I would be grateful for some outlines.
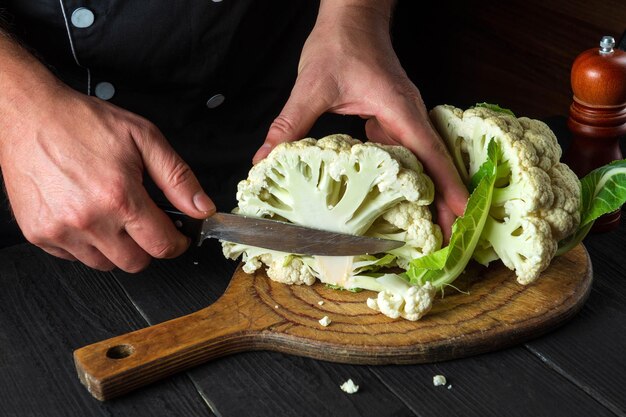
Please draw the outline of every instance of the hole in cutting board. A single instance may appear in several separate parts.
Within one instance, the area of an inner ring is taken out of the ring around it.
[[[123,345],[117,345],[110,348],[106,351],[106,357],[113,359],[122,359],[127,357],[133,354],[135,350],[132,345],[125,344]]]

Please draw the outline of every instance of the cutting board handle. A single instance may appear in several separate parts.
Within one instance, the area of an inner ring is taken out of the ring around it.
[[[241,299],[235,300],[228,296],[220,299],[209,307],[188,315],[83,347],[74,352],[74,359],[79,378],[93,396],[100,400],[109,399],[218,357],[253,349],[255,336],[271,323],[267,321],[255,319],[251,306]]]

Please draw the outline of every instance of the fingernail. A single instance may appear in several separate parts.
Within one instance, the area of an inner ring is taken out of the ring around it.
[[[202,191],[196,193],[193,197],[193,202],[197,210],[201,211],[205,213],[211,213],[216,211],[216,208],[214,204],[207,194]]]
[[[265,143],[259,149],[256,153],[253,158],[253,164],[255,164],[267,156],[270,152],[272,148],[271,144]]]

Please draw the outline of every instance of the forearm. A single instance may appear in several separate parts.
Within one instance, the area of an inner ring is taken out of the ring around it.
[[[5,103],[1,101],[8,98],[13,100],[16,93],[23,93],[25,88],[32,89],[45,83],[47,87],[58,85],[60,82],[39,60],[12,38],[8,32],[0,29],[0,64],[0,90],[2,93],[0,96],[0,105]]]
[[[24,120],[34,108],[35,104],[44,102],[47,98],[51,98],[55,92],[62,84],[42,63],[10,36],[8,32],[0,29],[0,163],[1,165],[4,145],[3,133],[6,129],[5,123],[18,120]]]

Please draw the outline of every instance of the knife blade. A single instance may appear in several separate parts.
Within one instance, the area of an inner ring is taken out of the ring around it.
[[[200,246],[205,239],[212,238],[289,253],[305,255],[336,256],[348,256],[381,253],[403,246],[405,242],[393,240],[331,232],[302,226],[280,221],[227,213],[217,213],[203,220],[192,218],[178,211],[165,209],[166,214],[170,217],[178,229],[193,240],[196,245]]]

